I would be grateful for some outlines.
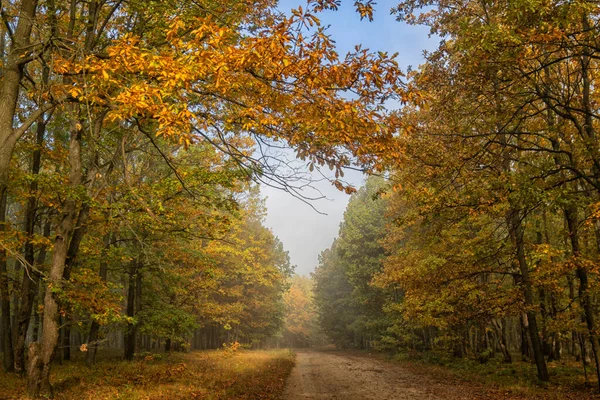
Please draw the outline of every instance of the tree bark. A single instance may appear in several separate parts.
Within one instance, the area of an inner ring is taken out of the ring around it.
[[[143,278],[140,264],[138,264],[136,274],[135,297],[134,312],[135,316],[138,316],[140,312],[142,308],[142,278]],[[134,339],[135,349],[139,349],[141,346],[139,342],[140,335],[137,334],[139,329],[138,327],[140,322],[138,317],[135,326]]]
[[[551,351],[548,358],[548,362],[561,359],[561,343],[559,335],[557,332],[553,332],[552,335],[551,347]],[[557,317],[558,312],[557,307],[556,295],[554,293],[550,293],[550,312],[553,319]]]
[[[96,357],[98,348],[98,340],[100,327],[99,323],[94,319],[91,324],[90,331],[88,339],[88,352],[86,355],[86,365],[91,366],[95,364]],[[99,275],[103,283],[107,282],[108,265],[106,261],[105,257],[102,257],[100,264]],[[106,233],[103,238],[103,255],[105,255],[108,250],[110,246],[110,241],[111,235]]]
[[[32,342],[29,346],[28,352],[27,373],[28,378],[27,387],[27,392],[30,393],[37,391],[38,389],[36,385],[41,380],[41,376],[42,368],[40,368],[42,362],[40,354],[40,350],[38,342]]]
[[[517,261],[521,274],[521,284],[524,296],[524,304],[527,310],[526,313],[527,319],[528,331],[531,342],[531,347],[538,374],[538,379],[542,381],[549,381],[549,376],[544,356],[537,323],[536,314],[532,309],[534,305],[534,299],[529,270],[525,256],[524,237],[524,231],[522,225],[520,214],[513,207],[509,214],[508,219],[509,231],[517,253]]]
[[[0,251],[0,310],[2,314],[0,321],[2,331],[3,349],[4,353],[3,362],[4,369],[8,372],[14,372],[14,358],[13,343],[11,325],[11,315],[10,298],[7,263],[7,255],[6,251],[3,247]],[[5,190],[0,199],[0,233],[5,231],[5,223],[7,203],[7,195]]]
[[[65,201],[60,221],[55,233],[53,258],[47,281],[47,285],[44,302],[43,332],[40,346],[41,358],[40,372],[38,382],[28,382],[28,388],[32,388],[28,395],[37,398],[40,394],[52,396],[52,388],[49,378],[51,361],[54,357],[59,335],[59,327],[58,323],[59,307],[57,295],[61,291],[64,272],[68,251],[68,243],[75,227],[75,220],[77,209],[77,203],[75,198],[69,195]],[[69,183],[72,190],[81,185],[82,179],[81,146],[81,128],[76,122],[77,111],[73,113],[70,138],[69,157],[70,166]],[[39,374],[32,374],[28,379],[35,379]]]
[[[2,68],[3,77],[0,83],[0,203],[2,203],[0,215],[0,231],[5,229],[5,223],[6,200],[9,176],[10,162],[17,141],[33,121],[24,123],[19,129],[14,129],[15,114],[19,97],[20,87],[25,65],[22,55],[30,45],[31,34],[37,7],[37,0],[22,0],[20,6],[18,20],[16,27],[12,35],[12,42]],[[3,248],[0,252],[0,269],[2,321],[4,352],[4,367],[9,371],[14,370],[14,352],[10,330],[10,307],[7,290],[8,284],[5,279],[6,275],[6,252]]]
[[[77,218],[77,222],[70,241],[65,262],[65,267],[63,275],[63,280],[66,281],[70,280],[71,273],[76,263],[76,257],[78,253],[81,242],[87,231],[87,223],[90,207],[89,203],[85,202],[81,207]],[[63,356],[63,360],[69,361],[71,358],[71,328],[72,324],[71,317],[68,313],[65,317],[65,322],[63,330],[63,340],[62,344]]]
[[[30,45],[31,34],[37,7],[38,0],[22,0],[17,25],[12,36],[13,40],[2,68],[3,76],[0,82],[0,198],[5,197],[8,186],[10,163],[16,142],[43,111],[31,114],[35,119],[27,120],[19,129],[14,129],[15,116],[25,64],[22,56]]]
[[[127,316],[133,318],[135,314],[135,296],[136,292],[135,288],[136,284],[137,266],[137,260],[133,260],[129,268],[128,277],[128,286],[127,305],[126,310]],[[135,347],[136,328],[135,324],[130,324],[126,330],[124,340],[124,356],[125,360],[132,361],[134,357]]]
[[[33,179],[30,185],[30,195],[27,201],[25,216],[25,232],[27,236],[27,240],[24,247],[24,258],[26,263],[22,281],[21,306],[18,316],[17,333],[15,340],[15,354],[14,361],[15,371],[22,373],[25,372],[25,341],[27,332],[31,319],[31,314],[34,302],[38,289],[40,275],[35,266],[35,250],[31,239],[35,232],[36,211],[37,203],[35,194],[38,189],[38,183],[37,179]],[[46,129],[46,122],[43,114],[37,122],[36,131],[36,147],[33,153],[31,171],[32,175],[38,175],[41,167],[41,149],[43,145]],[[47,81],[48,75],[48,71],[45,67],[44,74],[44,80]]]
[[[34,312],[32,335],[34,342],[38,342],[40,340],[39,336],[40,326],[40,312]],[[36,265],[40,266],[44,265],[46,259],[47,253],[47,246],[42,246],[36,258]],[[43,286],[39,286],[39,281],[37,287],[33,303],[34,309],[38,303],[40,298],[44,296]],[[51,223],[49,219],[45,222],[43,230],[43,236],[49,239],[51,231]],[[39,345],[38,348],[39,351]]]
[[[576,274],[580,284],[578,292],[581,306],[584,312],[584,316],[588,331],[589,338],[591,345],[598,378],[600,383],[600,376],[599,347],[598,339],[595,328],[595,319],[589,291],[588,275],[586,269],[582,266],[578,260],[580,253],[580,249],[578,227],[577,207],[572,205],[564,208],[564,213],[567,224],[572,250],[574,260],[576,264]]]
[[[495,319],[491,321],[496,331],[498,338],[498,344],[500,349],[503,356],[503,361],[506,363],[512,363],[512,358],[508,349],[505,332],[505,324],[503,320],[499,322]]]

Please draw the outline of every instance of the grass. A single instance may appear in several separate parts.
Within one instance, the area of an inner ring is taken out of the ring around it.
[[[595,370],[588,365],[588,381],[586,383],[581,363],[569,358],[547,363],[550,376],[550,383],[542,383],[538,381],[536,368],[534,364],[520,361],[520,357],[515,355],[511,364],[504,363],[498,358],[494,358],[485,363],[481,363],[476,360],[465,358],[461,359],[453,358],[433,353],[425,353],[417,355],[398,354],[394,360],[407,365],[414,370],[454,380],[459,380],[482,386],[491,395],[506,398],[541,399],[578,399],[597,398],[597,384],[595,378]]]
[[[107,359],[101,360],[94,368],[87,368],[83,363],[76,361],[53,366],[52,377],[56,399],[188,399],[278,399],[284,390],[286,379],[294,364],[294,353],[282,349],[280,351],[209,351],[186,353],[176,353],[166,356],[149,355],[142,360],[131,362]],[[21,399],[25,389],[25,380],[13,374],[2,373],[0,375],[0,399]]]

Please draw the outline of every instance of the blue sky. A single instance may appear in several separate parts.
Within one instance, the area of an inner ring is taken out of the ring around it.
[[[289,252],[292,264],[297,265],[296,272],[307,276],[317,266],[319,253],[330,246],[338,231],[349,196],[336,190],[327,182],[319,182],[313,185],[328,198],[313,202],[313,206],[326,215],[319,214],[308,205],[286,193],[267,187],[260,188],[266,199],[267,213],[266,224],[280,239]],[[397,61],[404,71],[410,65],[416,68],[423,62],[423,50],[433,50],[438,46],[438,39],[428,37],[428,28],[411,26],[396,21],[394,16],[390,15],[390,9],[397,3],[393,1],[380,1],[375,6],[374,22],[360,21],[359,15],[354,11],[353,1],[343,0],[339,10],[322,12],[319,16],[323,26],[330,26],[328,31],[335,42],[341,58],[358,44],[373,51],[386,51],[390,53],[398,53]],[[306,2],[297,0],[285,0],[280,2],[279,9],[285,13],[301,4],[305,9]],[[358,187],[363,183],[364,177],[359,173],[351,171],[345,177],[347,181]]]

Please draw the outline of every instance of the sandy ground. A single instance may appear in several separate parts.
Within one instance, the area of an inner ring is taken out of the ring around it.
[[[304,350],[297,352],[296,366],[289,377],[283,399],[288,400],[315,399],[364,400],[442,399],[463,399],[484,398],[488,396],[480,396],[470,388],[466,391],[455,383],[441,382],[430,376],[419,375],[412,372],[405,367],[380,360],[350,353],[327,351]]]

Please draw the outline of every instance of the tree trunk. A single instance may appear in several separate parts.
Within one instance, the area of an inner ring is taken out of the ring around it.
[[[135,314],[135,294],[136,292],[135,287],[137,268],[137,260],[133,260],[129,268],[128,277],[128,288],[126,312],[127,316],[133,318]],[[126,327],[124,338],[124,356],[125,360],[132,361],[134,357],[135,347],[136,328],[134,323],[133,323]]]
[[[34,263],[34,247],[31,239],[35,230],[36,211],[37,203],[35,194],[38,189],[38,180],[34,178],[30,184],[30,196],[27,202],[25,217],[25,232],[27,236],[24,251],[24,257],[25,261],[28,265],[24,265],[25,271],[23,275],[21,299],[21,306],[18,319],[17,334],[15,340],[15,370],[18,372],[24,372],[25,366],[25,342],[27,331],[29,327],[33,305],[38,289],[40,275]],[[45,117],[42,113],[37,123],[36,130],[36,147],[33,153],[31,171],[32,175],[38,175],[41,167],[41,149],[43,145],[46,131],[46,124]],[[43,75],[43,79],[47,84],[48,78],[48,68],[44,68]],[[34,269],[29,267],[34,265]]]
[[[63,274],[63,280],[66,281],[70,280],[71,273],[76,263],[76,259],[82,239],[87,231],[87,222],[90,207],[89,203],[84,203],[79,212],[76,225],[72,234],[65,262],[65,268]],[[65,315],[65,322],[63,330],[63,340],[62,344],[63,356],[63,360],[69,361],[71,358],[71,329],[72,323],[70,314]]]
[[[41,394],[52,396],[52,389],[49,378],[51,361],[54,357],[59,335],[58,317],[59,313],[59,307],[56,295],[61,289],[68,249],[69,239],[74,231],[77,206],[76,199],[69,196],[65,201],[60,221],[55,234],[53,255],[47,282],[47,287],[44,300],[43,332],[40,346],[41,356],[41,372],[39,382],[28,382],[28,388],[31,388],[30,396],[37,397]],[[82,181],[81,146],[81,127],[75,122],[77,113],[73,111],[69,153],[70,170],[69,177],[69,183],[72,189],[78,188]],[[37,374],[33,374],[27,379],[36,379]]]
[[[578,228],[578,219],[576,206],[569,206],[564,208],[564,213],[569,232],[569,236],[571,243],[573,258],[577,266],[576,273],[578,279],[580,283],[578,292],[581,306],[584,312],[585,321],[587,326],[590,341],[598,378],[600,383],[600,376],[599,347],[598,338],[595,329],[595,321],[591,299],[589,293],[588,275],[586,269],[581,265],[577,259],[580,255],[580,250]]]
[[[98,346],[98,340],[100,325],[96,320],[93,320],[91,324],[89,336],[88,341],[88,352],[86,356],[86,363],[89,367],[95,363]],[[105,257],[102,257],[100,265],[99,274],[102,282],[107,283],[107,277],[108,265],[106,261]],[[105,255],[108,250],[110,246],[110,242],[111,234],[105,234],[103,240],[104,247],[103,252]]]
[[[4,353],[3,361],[4,369],[8,372],[14,371],[14,355],[12,334],[11,327],[11,312],[8,273],[7,266],[7,255],[6,251],[3,247],[0,251],[0,311],[2,312],[0,323],[2,331],[3,349]],[[0,232],[5,231],[5,222],[7,203],[7,194],[5,190],[0,196]]]
[[[587,42],[589,40],[586,36],[586,42],[583,48],[581,60],[582,86],[582,103],[584,110],[584,127],[587,138],[585,142],[595,162],[593,166],[593,171],[596,178],[600,175],[598,164],[600,157],[593,119],[593,109],[592,98],[593,84],[590,78],[590,62],[592,50]],[[600,389],[600,380],[599,345],[595,325],[592,302],[589,292],[588,278],[586,269],[577,262],[577,276],[580,282],[579,290],[580,302],[583,307],[596,368],[598,383]],[[576,259],[580,252],[579,248],[577,226],[578,220],[576,207],[575,205],[569,215],[565,214],[569,229],[569,234],[573,249],[573,255]],[[582,18],[583,26],[585,30],[590,30],[590,23],[587,15],[585,13]]]
[[[38,337],[40,325],[40,313],[35,311],[33,324],[32,337],[35,342],[39,341],[41,338]],[[47,251],[47,247],[43,246],[40,250],[37,257],[36,261],[36,265],[40,266],[44,264],[46,259]],[[34,299],[34,308],[39,302],[39,298],[44,295],[43,287],[40,286],[38,281],[37,289],[35,294],[36,296]],[[51,230],[51,223],[49,219],[44,225],[43,233],[44,237],[49,238]]]
[[[37,7],[37,0],[23,0],[20,5],[18,21],[13,33],[11,46],[3,65],[2,70],[3,76],[0,82],[0,231],[5,229],[5,217],[10,164],[14,148],[18,140],[28,128],[40,115],[42,111],[34,112],[18,129],[14,129],[15,116],[25,64],[22,57],[29,47],[31,34]],[[0,290],[2,318],[2,332],[4,352],[4,367],[9,371],[14,370],[14,352],[12,338],[10,331],[10,306],[8,298],[8,283],[6,279],[6,249],[0,249]]]
[[[548,323],[548,314],[546,300],[546,294],[544,288],[539,288],[538,291],[540,312],[541,318],[541,325],[542,347],[544,356],[549,356],[551,352],[552,348],[550,341],[550,337],[548,333],[547,327]]]
[[[136,272],[135,291],[134,314],[137,317],[142,308],[142,273],[140,267],[142,266],[138,264]],[[140,335],[137,334],[140,322],[138,318],[135,325],[134,338],[133,337],[134,343],[134,348],[137,349],[141,348],[141,344],[139,343],[139,339]]]
[[[525,254],[524,234],[524,230],[522,222],[522,211],[519,210],[518,204],[514,204],[509,195],[509,210],[506,216],[506,222],[508,227],[508,231],[516,251],[516,262],[521,273],[520,282],[522,288],[524,299],[524,305],[526,309],[527,321],[530,340],[539,380],[544,381],[549,381],[549,377],[547,368],[539,335],[539,330],[537,325],[536,314],[533,309],[534,303],[534,294],[530,277],[530,273]],[[509,175],[513,172],[511,156],[508,147],[508,138],[506,134],[501,134],[503,128],[499,122],[496,127],[497,134],[500,134],[500,142],[505,147],[505,151],[502,156],[502,166],[505,173]],[[503,113],[502,106],[502,100],[499,96],[498,82],[494,80],[496,116],[498,120]]]
[[[12,308],[11,313],[11,334],[13,341],[13,353],[16,349],[15,345],[18,332],[18,318],[20,314],[20,304],[19,299],[22,291],[22,287],[16,283],[21,276],[22,270],[21,262],[15,259],[13,266],[13,270],[11,275],[10,271],[8,274],[12,276],[13,284],[11,290],[11,298],[10,303]],[[14,354],[13,359],[14,361]]]
[[[561,356],[561,343],[559,335],[557,332],[553,332],[552,337],[552,344],[551,342],[552,349],[548,359],[548,361],[560,360]],[[550,298],[550,309],[552,318],[556,318],[558,313],[556,297],[555,293],[551,293]]]
[[[517,255],[517,261],[521,274],[521,284],[524,296],[524,304],[528,311],[526,313],[529,337],[531,342],[531,348],[535,362],[538,374],[538,379],[542,381],[549,381],[549,376],[544,356],[538,329],[535,311],[531,310],[534,303],[534,296],[527,261],[525,257],[524,234],[520,214],[513,208],[508,217],[509,231],[516,249]]]
[[[25,372],[25,344],[27,332],[29,328],[33,306],[39,287],[39,273],[33,270],[27,271],[24,272],[21,297],[21,305],[18,320],[17,334],[15,340],[15,351],[14,363],[15,371],[21,373]],[[35,265],[32,261],[30,265]]]
[[[42,367],[41,369],[42,362],[40,354],[40,350],[38,342],[32,342],[29,346],[28,352],[27,373],[28,378],[27,387],[27,392],[32,393],[38,391],[37,382],[41,381],[41,377]]]
[[[512,358],[508,349],[506,341],[505,328],[505,324],[503,320],[499,322],[495,319],[491,321],[496,331],[498,338],[498,345],[500,349],[503,356],[503,361],[506,363],[512,363]]]

